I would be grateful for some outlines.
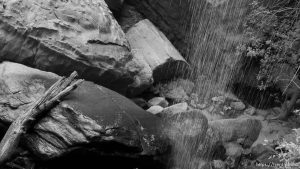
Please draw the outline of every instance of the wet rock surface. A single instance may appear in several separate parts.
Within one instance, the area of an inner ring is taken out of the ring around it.
[[[193,82],[187,79],[177,78],[179,79],[175,79],[169,82],[159,84],[154,87],[154,88],[158,94],[162,97],[166,98],[168,100],[172,103],[178,103],[182,102],[187,101],[191,98],[197,100],[197,95],[193,98],[193,93],[195,86]]]
[[[260,133],[262,126],[259,120],[251,118],[241,118],[239,119],[226,119],[211,121],[210,124],[212,127],[217,129],[221,134],[221,135],[223,142],[226,142],[237,141],[240,139],[242,139],[241,143],[246,147],[250,147],[257,139]]]
[[[165,108],[157,115],[159,116],[163,116],[161,117],[165,116],[174,115],[181,113],[183,113],[189,110],[187,109],[189,108],[187,103],[185,102],[181,103],[175,104],[173,105]]]
[[[0,40],[0,61],[6,60],[20,63],[43,70],[53,72],[60,75],[68,75],[75,69],[82,78],[86,79],[110,88],[125,95],[128,91],[130,86],[135,80],[135,75],[143,68],[133,61],[129,45],[126,39],[125,35],[107,7],[104,0],[90,1],[86,3],[77,3],[81,1],[57,1],[51,0],[25,1],[20,0],[16,1],[3,1],[0,10],[1,29]]]
[[[149,104],[153,106],[158,105],[164,107],[164,108],[168,106],[169,104],[167,100],[165,98],[161,97],[155,97],[151,99],[148,101]]]
[[[159,118],[146,112],[124,97],[106,88],[96,85],[91,82],[84,82],[80,86],[49,112],[49,114],[38,122],[33,129],[28,132],[24,138],[23,145],[32,152],[37,157],[44,160],[48,160],[68,154],[72,152],[87,150],[104,156],[115,156],[121,158],[135,159],[144,156],[148,158],[163,154],[167,147],[163,140],[159,130],[161,124]],[[0,65],[1,85],[1,107],[0,118],[2,122],[10,123],[26,110],[38,98],[60,77],[52,73],[44,72],[14,63],[5,62]]]
[[[218,0],[188,1],[174,0],[159,1],[153,0],[100,0],[78,3],[71,1],[54,0],[38,1],[5,0],[0,3],[0,61],[8,60],[67,76],[72,70],[77,70],[81,77],[110,88],[128,96],[134,96],[131,101],[108,89],[90,82],[85,82],[55,107],[25,135],[18,151],[22,152],[12,161],[32,169],[36,163],[36,169],[79,168],[119,168],[162,169],[166,167],[174,169],[265,169],[265,165],[283,164],[278,156],[279,151],[290,152],[287,147],[280,147],[282,139],[293,145],[298,143],[297,135],[290,130],[300,125],[295,116],[287,122],[268,120],[269,110],[260,110],[250,106],[248,100],[220,91],[212,78],[221,83],[228,77],[228,71],[234,63],[227,56],[232,56],[233,46],[240,41],[240,35],[237,27],[247,10],[243,5],[247,1]],[[34,69],[14,63],[2,62],[0,66],[0,136],[5,133],[8,125],[31,106],[59,77],[55,74]],[[188,73],[181,67],[189,66],[179,52],[185,56],[187,50],[192,57],[187,59],[198,66],[195,74],[202,75],[188,79],[173,79]],[[250,72],[251,75],[243,80],[253,87],[256,82],[256,73]],[[247,97],[260,103],[263,96],[245,94]],[[300,90],[293,85],[288,90],[289,95]],[[8,168],[21,168],[11,162]],[[205,33],[198,32],[198,28],[209,31]],[[218,67],[217,71],[212,71],[211,66]],[[194,24],[194,30],[190,30],[192,20]],[[189,45],[198,49],[190,51]],[[186,34],[189,30],[196,34]],[[292,162],[300,161],[297,157]]]
[[[166,165],[192,168],[196,167],[201,168],[212,167],[219,168],[224,166],[234,168],[240,165],[240,161],[244,163],[248,160],[263,163],[269,162],[269,158],[274,152],[272,148],[257,147],[267,132],[265,122],[258,118],[261,112],[255,109],[255,114],[247,113],[247,109],[253,109],[245,105],[246,109],[237,111],[232,107],[232,103],[243,103],[236,98],[220,95],[211,99],[204,107],[195,109],[192,103],[198,104],[202,102],[196,99],[198,95],[185,87],[187,102],[170,102],[168,107],[163,108],[160,103],[167,100],[159,93],[153,94],[152,99],[132,98],[137,103],[142,102],[146,110],[150,104],[154,105],[146,112],[129,100],[110,90],[96,85],[91,82],[85,82],[54,108],[25,136],[22,148],[29,149],[33,156],[43,160],[37,164],[51,168],[61,168],[68,160],[75,169],[100,161],[104,164],[110,163],[111,168],[117,168],[118,164],[112,161],[124,162],[124,168],[138,167],[143,168],[161,168]],[[37,70],[16,63],[4,62],[0,65],[1,85],[1,105],[0,120],[5,127],[23,112],[53,84],[60,77],[54,74]],[[89,157],[88,164],[72,163],[73,159],[81,160],[83,156]],[[188,86],[185,83],[177,83],[181,80],[176,80],[176,87]],[[270,162],[277,162],[273,158]],[[231,114],[232,110],[237,114]],[[289,136],[285,138],[295,138]]]
[[[155,115],[159,114],[160,113],[164,110],[164,108],[158,105],[154,106],[151,106],[148,110],[147,108],[147,112],[149,112]]]

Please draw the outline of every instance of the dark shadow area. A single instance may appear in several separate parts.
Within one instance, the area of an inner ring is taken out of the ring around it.
[[[117,154],[111,155],[104,155],[91,150],[91,151],[76,150],[69,154],[63,157],[47,161],[48,162],[39,162],[38,164],[39,168],[52,169],[64,169],[68,168],[73,169],[100,169],[98,168],[105,169],[133,169],[137,168],[142,169],[161,169],[166,168],[157,160],[153,159],[153,157],[146,156],[142,156],[137,158],[129,157],[125,157]]]
[[[267,109],[280,106],[282,104],[280,103],[282,99],[280,90],[277,89],[273,87],[268,87],[267,89],[263,90],[261,90],[256,87],[247,86],[247,85],[240,83],[234,83],[231,88],[231,90],[238,98],[256,108],[263,109]]]

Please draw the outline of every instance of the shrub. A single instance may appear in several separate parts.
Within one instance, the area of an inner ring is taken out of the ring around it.
[[[290,169],[299,168],[300,166],[300,129],[294,129],[295,138],[294,142],[283,140],[279,142],[279,146],[275,149],[280,150],[284,149],[286,151],[280,151],[280,153],[278,155],[279,159],[280,158],[284,165],[283,165],[277,168],[282,169]]]
[[[300,48],[300,1],[290,0],[274,0],[272,4],[264,5],[260,1],[255,0],[251,3],[250,12],[244,24],[244,34],[246,41],[245,43],[239,45],[238,50],[238,54],[242,57],[248,57],[260,60],[260,70],[256,78],[260,81],[260,88],[264,89],[276,82],[276,78],[279,70],[280,63],[287,63],[291,65],[296,72],[300,64],[300,55],[297,48]]]

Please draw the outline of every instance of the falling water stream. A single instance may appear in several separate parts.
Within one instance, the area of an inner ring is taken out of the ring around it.
[[[191,43],[190,44],[188,56],[193,69],[191,76],[195,76],[197,80],[196,81],[199,97],[204,100],[209,98],[216,91],[223,91],[231,78],[234,71],[235,65],[239,59],[235,52],[238,43],[242,41],[241,32],[243,17],[247,11],[246,6],[247,0],[191,0],[190,9],[192,12],[191,26],[187,37]]]
[[[189,19],[186,24],[187,34],[188,50],[187,57],[192,69],[191,73],[189,74],[190,78],[196,81],[197,95],[203,103],[218,91],[224,91],[235,70],[235,65],[239,59],[235,53],[236,45],[242,41],[241,34],[242,32],[241,27],[243,19],[247,11],[246,5],[249,0],[186,0],[190,2],[187,14]],[[207,122],[201,117],[192,115],[192,117],[185,117],[185,115],[179,115],[171,120],[173,124],[172,128],[169,133],[174,143],[175,150],[173,156],[173,168],[184,169],[200,169],[204,167],[205,161],[213,152],[210,152],[211,146],[205,144],[212,144],[213,137],[219,137],[213,135],[211,130],[207,126]]]

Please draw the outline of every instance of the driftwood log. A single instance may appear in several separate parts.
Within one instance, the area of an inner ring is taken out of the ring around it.
[[[133,56],[138,60],[137,62],[143,65],[143,70],[139,72],[139,77],[143,84],[145,80],[153,79],[155,83],[171,80],[172,78],[184,76],[189,70],[189,65],[177,50],[162,32],[158,29],[155,26],[152,22],[146,19],[140,21],[133,26],[127,31],[126,36],[128,40],[131,47]]]
[[[15,120],[10,126],[2,140],[0,144],[0,166],[11,159],[11,158],[15,153],[22,135],[26,133],[29,129],[33,127],[40,118],[45,115],[45,113],[64,97],[77,87],[83,80],[78,80],[74,79],[78,76],[77,72],[73,72],[68,78],[63,77],[50,87],[44,95],[34,103],[30,109]]]

